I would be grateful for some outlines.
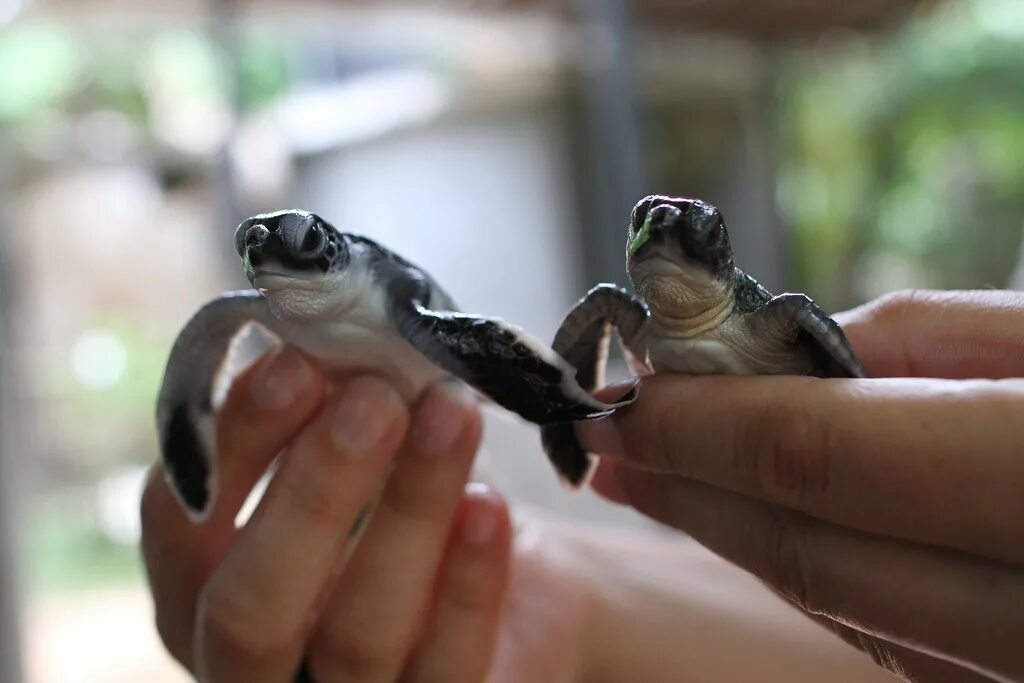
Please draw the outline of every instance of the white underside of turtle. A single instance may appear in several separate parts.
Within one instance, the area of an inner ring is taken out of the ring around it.
[[[284,343],[294,345],[316,360],[329,375],[337,377],[359,371],[377,374],[389,380],[409,402],[440,381],[460,380],[521,417],[538,424],[563,423],[605,415],[633,399],[631,395],[614,404],[597,401],[575,381],[575,370],[546,344],[502,320],[460,312],[448,295],[421,269],[365,237],[339,232],[315,215],[299,210],[257,216],[242,223],[236,231],[236,246],[254,289],[227,293],[205,304],[181,330],[171,352],[158,400],[157,419],[163,463],[169,481],[188,514],[197,522],[205,520],[217,498],[215,418],[219,374],[239,332],[254,323]]]

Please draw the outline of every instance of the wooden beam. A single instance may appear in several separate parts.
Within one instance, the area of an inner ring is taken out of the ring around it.
[[[780,42],[812,39],[833,30],[880,31],[896,25],[917,12],[923,12],[937,4],[937,0],[635,0],[626,3],[628,12],[640,26],[725,34],[761,42]],[[264,22],[285,20],[288,24],[329,21],[333,13],[359,11],[368,13],[406,8],[421,14],[426,11],[486,16],[526,12],[569,18],[577,9],[577,0],[491,0],[482,3],[471,0],[436,0],[433,4],[406,0],[381,0],[368,9],[366,4],[347,0],[237,0],[239,15],[246,22]],[[92,17],[115,14],[120,18],[129,17],[175,20],[202,19],[207,9],[206,0],[180,0],[170,3],[159,0],[35,0],[28,8],[32,14]]]

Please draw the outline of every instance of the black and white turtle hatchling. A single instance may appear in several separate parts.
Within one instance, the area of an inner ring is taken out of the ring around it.
[[[318,360],[327,371],[366,370],[390,379],[410,402],[432,384],[458,378],[525,419],[538,424],[563,423],[602,416],[633,399],[632,393],[612,405],[595,399],[575,381],[575,369],[543,343],[502,320],[461,313],[451,299],[426,272],[369,239],[339,231],[313,213],[289,210],[247,218],[235,231],[235,245],[253,289],[224,294],[203,306],[188,322],[173,345],[158,398],[157,417],[161,451],[169,481],[193,521],[202,521],[209,513],[216,494],[216,465],[213,387],[232,342],[247,325],[255,323]]]
[[[865,374],[838,324],[806,295],[790,293],[775,296],[735,265],[728,233],[719,210],[700,200],[654,195],[642,199],[632,210],[627,239],[627,271],[637,295],[605,283],[594,288],[565,316],[551,347],[577,369],[576,381],[590,392],[602,387],[611,331],[616,329],[630,368],[637,376],[661,371],[695,374],[789,374],[825,377],[861,377]],[[580,448],[572,424],[541,426],[543,447],[562,477],[572,485],[582,484],[591,469],[591,457]]]

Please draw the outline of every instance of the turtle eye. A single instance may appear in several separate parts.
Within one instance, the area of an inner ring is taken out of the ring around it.
[[[248,227],[251,223],[251,220],[246,220],[237,227],[234,236],[234,244],[236,251],[241,258],[245,253],[245,234]]]
[[[697,201],[693,203],[690,212],[690,222],[695,232],[699,235],[704,236],[711,232],[719,226],[721,222],[721,216],[716,208],[704,202]]]
[[[306,233],[300,246],[300,250],[302,254],[310,254],[319,251],[323,245],[324,233],[322,227],[318,224],[314,224]]]

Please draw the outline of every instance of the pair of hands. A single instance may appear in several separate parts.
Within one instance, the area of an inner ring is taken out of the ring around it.
[[[881,379],[825,381],[799,377],[699,377],[655,376],[645,380],[638,402],[610,418],[582,425],[578,432],[589,451],[606,455],[592,485],[600,493],[687,533],[719,555],[756,575],[802,610],[898,675],[924,681],[1024,680],[1024,378],[1024,361],[1024,295],[1015,292],[902,292],[837,317],[870,374]]]
[[[944,377],[949,379],[820,380],[795,377],[649,377],[636,404],[606,420],[580,425],[580,436],[591,451],[605,455],[592,485],[600,494],[687,532],[715,552],[758,576],[804,611],[895,673],[926,681],[1018,680],[1024,673],[1024,380],[956,381],[1024,375],[1024,297],[1005,292],[899,294],[839,317],[862,361],[874,377]],[[464,487],[481,428],[477,411],[454,394],[436,389],[408,408],[377,378],[351,379],[330,391],[323,376],[292,349],[260,362],[236,381],[219,419],[220,499],[210,522],[194,527],[186,519],[157,471],[143,499],[144,545],[161,636],[173,655],[203,680],[291,681],[305,659],[313,681],[569,681],[586,679],[594,658],[628,646],[629,628],[588,631],[600,582],[584,575],[586,562],[560,564],[548,553],[513,548],[507,507],[493,491]],[[269,462],[285,447],[280,467],[248,525],[236,531],[233,517]],[[362,509],[383,489],[377,508],[353,553],[348,551],[349,532]],[[631,597],[599,610],[605,624],[631,624]],[[663,672],[667,681],[690,675],[683,669]]]

